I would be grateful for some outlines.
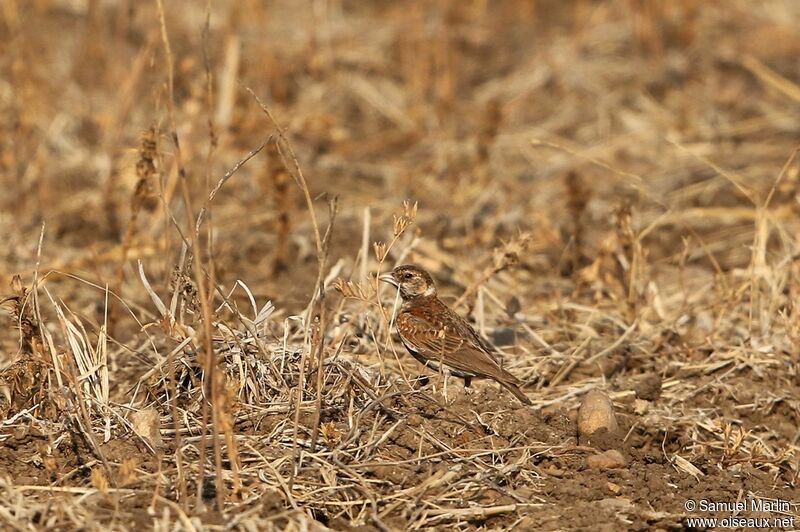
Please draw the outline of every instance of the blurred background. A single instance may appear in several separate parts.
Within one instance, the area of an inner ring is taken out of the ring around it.
[[[457,292],[492,260],[492,249],[528,231],[520,268],[532,276],[552,276],[554,283],[536,288],[546,298],[580,272],[589,283],[602,272],[596,259],[617,249],[608,238],[626,234],[643,252],[654,276],[660,265],[680,265],[714,275],[750,265],[758,212],[772,191],[763,233],[765,253],[793,257],[799,161],[785,166],[797,144],[800,120],[800,4],[792,1],[464,1],[361,2],[340,0],[211,2],[165,1],[165,24],[174,63],[174,119],[180,141],[180,162],[170,134],[168,65],[156,2],[96,0],[5,0],[0,7],[0,236],[0,285],[7,286],[13,273],[32,271],[43,221],[46,225],[41,260],[43,272],[53,269],[117,288],[124,298],[147,301],[133,266],[141,258],[156,281],[166,287],[180,250],[178,233],[166,210],[187,230],[177,166],[185,168],[195,215],[220,177],[275,132],[248,88],[268,106],[285,131],[306,177],[323,232],[328,221],[327,199],[338,195],[339,206],[329,260],[347,277],[356,265],[368,208],[371,240],[391,240],[391,217],[406,199],[419,202],[415,245],[409,257],[430,267]],[[238,278],[291,314],[306,306],[317,270],[313,232],[303,194],[280,160],[273,142],[234,173],[211,203],[210,232],[201,232],[219,282],[229,287]],[[619,289],[623,300],[634,288],[644,293],[648,279]],[[82,311],[94,313],[95,295],[85,300]]]

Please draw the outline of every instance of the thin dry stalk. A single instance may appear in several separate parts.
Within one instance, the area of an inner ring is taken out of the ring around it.
[[[193,221],[193,210],[191,204],[188,181],[182,161],[174,108],[174,76],[173,57],[170,44],[162,0],[156,0],[162,39],[166,58],[168,91],[167,106],[173,144],[175,148],[175,164],[179,175],[188,225],[191,229]],[[199,290],[203,313],[205,334],[203,339],[206,349],[206,371],[210,384],[210,393],[212,405],[216,403],[218,393],[214,376],[216,367],[211,340],[211,313],[201,268],[201,259],[195,231],[191,231],[190,235],[194,257],[195,279]],[[186,505],[186,481],[183,471],[177,412],[177,407],[173,406],[173,415],[176,431],[176,463],[178,467],[180,499],[182,505]],[[218,426],[212,414],[212,428],[217,478],[222,478],[221,455],[218,434]],[[204,474],[204,462],[201,454],[197,497],[198,507],[201,503]],[[223,485],[216,489],[217,496],[216,500],[219,511],[223,511],[225,498]],[[178,391],[173,388],[173,402]]]

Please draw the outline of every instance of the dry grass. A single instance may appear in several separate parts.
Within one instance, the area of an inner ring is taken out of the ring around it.
[[[798,217],[800,92],[798,6],[791,2],[509,1],[360,3],[337,0],[217,2],[8,0],[0,3],[0,201],[0,299],[7,318],[0,334],[0,522],[8,529],[297,529],[546,528],[685,526],[686,500],[789,499],[800,527],[800,359],[798,355]],[[395,294],[379,286],[375,275],[407,260],[430,268],[446,297],[504,352],[504,366],[523,380],[535,406],[524,409],[491,383],[478,383],[471,395],[452,382],[445,400],[438,374],[424,387],[415,380],[421,370],[391,337]],[[614,442],[629,462],[621,472],[587,469],[585,457],[599,452],[576,438],[574,415],[582,396],[596,386],[609,392],[625,432]]]

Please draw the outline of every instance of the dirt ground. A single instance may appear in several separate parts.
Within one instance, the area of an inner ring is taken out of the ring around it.
[[[367,2],[338,0],[262,1],[5,0],[0,5],[0,448],[0,524],[8,530],[413,530],[609,530],[800,529],[800,216],[800,3],[782,1],[506,0]],[[525,407],[493,381],[477,381],[470,387],[425,370],[406,353],[391,325],[396,293],[374,276],[409,261],[429,269],[443,297],[491,342],[534,404]],[[592,405],[599,407],[593,434],[584,424]]]

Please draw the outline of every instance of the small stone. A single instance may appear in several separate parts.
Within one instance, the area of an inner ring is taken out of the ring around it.
[[[618,431],[618,424],[611,400],[605,393],[596,389],[592,389],[584,398],[579,408],[578,413],[577,422],[579,435],[584,437],[590,436],[601,429],[606,429],[611,435]]]
[[[494,330],[492,334],[492,340],[495,345],[500,347],[505,346],[511,346],[515,344],[516,340],[516,333],[514,329],[505,327],[501,327]]]
[[[160,420],[158,411],[152,407],[140,410],[131,412],[130,417],[131,424],[134,431],[137,435],[146,440],[153,449],[158,450],[163,447],[163,442],[160,432]]]
[[[616,495],[618,495],[621,491],[621,486],[615,483],[611,482],[607,482],[607,489],[612,493]]]
[[[645,400],[641,399],[634,399],[634,414],[641,416],[646,414],[649,409],[650,401]]]
[[[562,478],[564,475],[565,471],[554,466],[555,465],[550,465],[544,472],[549,476],[556,478]]]
[[[623,455],[619,451],[612,449],[599,454],[594,455],[587,457],[587,465],[591,468],[604,470],[608,469],[621,468],[625,467],[627,463]]]
[[[625,510],[630,508],[633,506],[632,501],[624,497],[620,497],[616,498],[603,499],[597,502],[598,505],[611,509],[620,510]]]

